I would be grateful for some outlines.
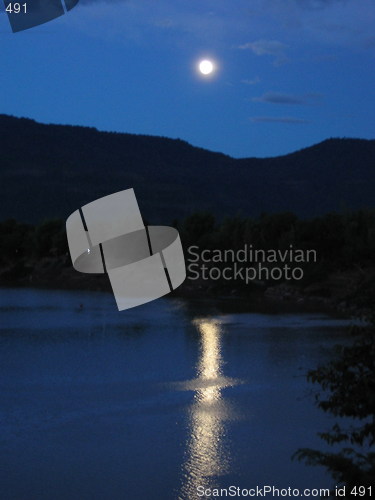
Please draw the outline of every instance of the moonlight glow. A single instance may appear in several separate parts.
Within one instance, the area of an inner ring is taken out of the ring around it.
[[[201,74],[205,75],[209,75],[215,70],[213,62],[209,60],[203,60],[199,62],[199,70]]]

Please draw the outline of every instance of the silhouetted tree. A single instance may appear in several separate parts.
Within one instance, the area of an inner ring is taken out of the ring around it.
[[[206,239],[213,233],[215,226],[215,219],[213,215],[209,213],[205,212],[200,212],[192,215],[186,218],[183,224],[181,229],[182,237],[183,242],[188,245],[191,244],[199,244],[202,238]]]
[[[318,465],[326,467],[338,484],[347,486],[346,494],[349,499],[354,497],[349,493],[357,486],[375,486],[375,323],[375,314],[371,320],[371,326],[357,326],[353,328],[352,333],[355,339],[351,345],[338,346],[333,360],[327,364],[309,372],[308,379],[313,383],[319,384],[324,392],[316,395],[317,406],[324,411],[346,420],[335,423],[330,431],[320,433],[321,438],[327,443],[333,446],[344,442],[347,446],[339,451],[325,452],[309,449],[301,449],[297,451],[294,457],[311,465]]]
[[[60,255],[66,252],[68,248],[65,232],[65,225],[64,221],[57,219],[45,221],[36,227],[34,234],[34,253],[37,258],[42,257]]]
[[[11,218],[0,223],[0,262],[3,263],[11,262],[22,258],[30,253],[32,246],[31,240],[33,231],[33,227],[27,224],[20,223]]]

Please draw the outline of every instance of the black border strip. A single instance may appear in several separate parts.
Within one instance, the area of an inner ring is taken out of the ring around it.
[[[151,241],[150,237],[149,232],[148,226],[145,226],[145,227],[147,238],[150,254],[151,257],[153,254],[152,248]]]
[[[102,244],[103,243],[99,243],[99,246],[102,260],[104,271],[104,273],[107,273],[107,271],[104,255]]]
[[[79,211],[83,225],[86,232],[88,232],[87,224],[86,223],[82,209],[83,208],[79,208]]]
[[[165,266],[164,269],[168,283],[169,287],[170,287],[170,291],[173,291],[173,289],[169,273],[168,269]]]

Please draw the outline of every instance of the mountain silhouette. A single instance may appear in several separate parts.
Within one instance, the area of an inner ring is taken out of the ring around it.
[[[311,217],[329,212],[375,207],[375,140],[353,139],[328,139],[318,144],[284,156],[260,159],[256,158],[234,159],[226,155],[195,147],[180,139],[121,133],[103,132],[88,127],[41,124],[29,119],[0,115],[0,180],[1,200],[0,219],[13,218],[26,222],[37,222],[52,217],[65,218],[79,207],[95,199],[130,187],[134,188],[142,213],[148,223],[168,223],[198,211],[208,211],[219,217],[239,214],[256,216],[263,212],[291,211],[302,217]]]

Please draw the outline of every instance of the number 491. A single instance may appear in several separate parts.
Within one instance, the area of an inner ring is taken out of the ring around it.
[[[27,4],[25,3],[22,4],[18,3],[9,3],[6,8],[6,12],[9,13],[17,14],[22,13],[27,13]]]
[[[363,486],[360,486],[356,487],[356,486],[351,490],[350,495],[357,496],[363,496],[367,495],[371,496],[372,492],[372,490],[371,486],[367,487]]]

